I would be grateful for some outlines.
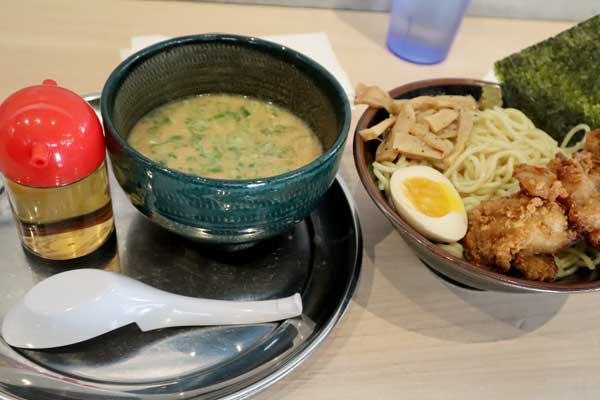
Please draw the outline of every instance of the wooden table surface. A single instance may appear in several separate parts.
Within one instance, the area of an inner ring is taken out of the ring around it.
[[[600,382],[595,376],[600,356],[600,294],[566,295],[523,295],[477,292],[461,289],[444,283],[423,266],[371,202],[356,176],[349,139],[340,172],[349,184],[361,218],[364,240],[363,272],[357,293],[346,317],[321,347],[294,372],[257,397],[263,399],[589,399],[598,397]],[[0,99],[20,88],[50,77],[80,93],[99,92],[108,75],[119,62],[119,49],[129,47],[131,36],[148,34],[179,35],[215,31],[253,35],[268,35],[326,31],[340,62],[354,84],[364,82],[388,88],[419,79],[439,77],[482,77],[499,58],[568,28],[570,23],[469,18],[464,21],[448,60],[436,66],[417,66],[396,58],[384,47],[388,16],[384,13],[378,13],[176,2],[48,2],[17,1],[2,3],[0,15]],[[363,109],[359,108],[355,110],[354,123]]]

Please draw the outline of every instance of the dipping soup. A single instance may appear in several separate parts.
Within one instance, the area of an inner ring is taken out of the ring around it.
[[[135,149],[147,157],[168,168],[203,177],[221,179],[251,179],[269,177],[285,173],[301,167],[313,161],[323,153],[322,144],[306,123],[285,109],[268,102],[238,95],[208,94],[175,101],[159,107],[142,117],[131,131],[128,141]]]

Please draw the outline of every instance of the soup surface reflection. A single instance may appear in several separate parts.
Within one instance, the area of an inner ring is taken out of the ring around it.
[[[291,113],[273,104],[264,101],[237,95],[210,94],[186,98],[163,105],[145,115],[133,128],[128,139],[129,143],[142,154],[166,167],[202,177],[222,179],[250,179],[274,176],[302,167],[317,158],[323,151],[322,144],[306,123]]]

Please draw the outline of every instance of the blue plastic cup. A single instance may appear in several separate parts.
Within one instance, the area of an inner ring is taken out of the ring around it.
[[[393,0],[387,42],[388,49],[396,55],[408,61],[420,64],[435,64],[445,60],[470,0]]]

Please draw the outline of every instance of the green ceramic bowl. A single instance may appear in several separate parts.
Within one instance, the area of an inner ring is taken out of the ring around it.
[[[306,56],[280,45],[255,38],[221,34],[204,34],[171,39],[142,50],[129,57],[112,72],[102,91],[101,110],[109,153],[117,180],[133,204],[152,221],[171,231],[202,242],[232,245],[247,244],[283,233],[310,214],[335,178],[349,127],[351,113],[345,92],[331,74]],[[158,106],[176,99],[203,93],[234,93],[268,100],[287,109],[306,121],[321,140],[325,151],[318,159],[303,167],[285,174],[258,180],[223,180],[202,178],[165,168],[134,150],[127,142],[130,130],[143,115]]]

